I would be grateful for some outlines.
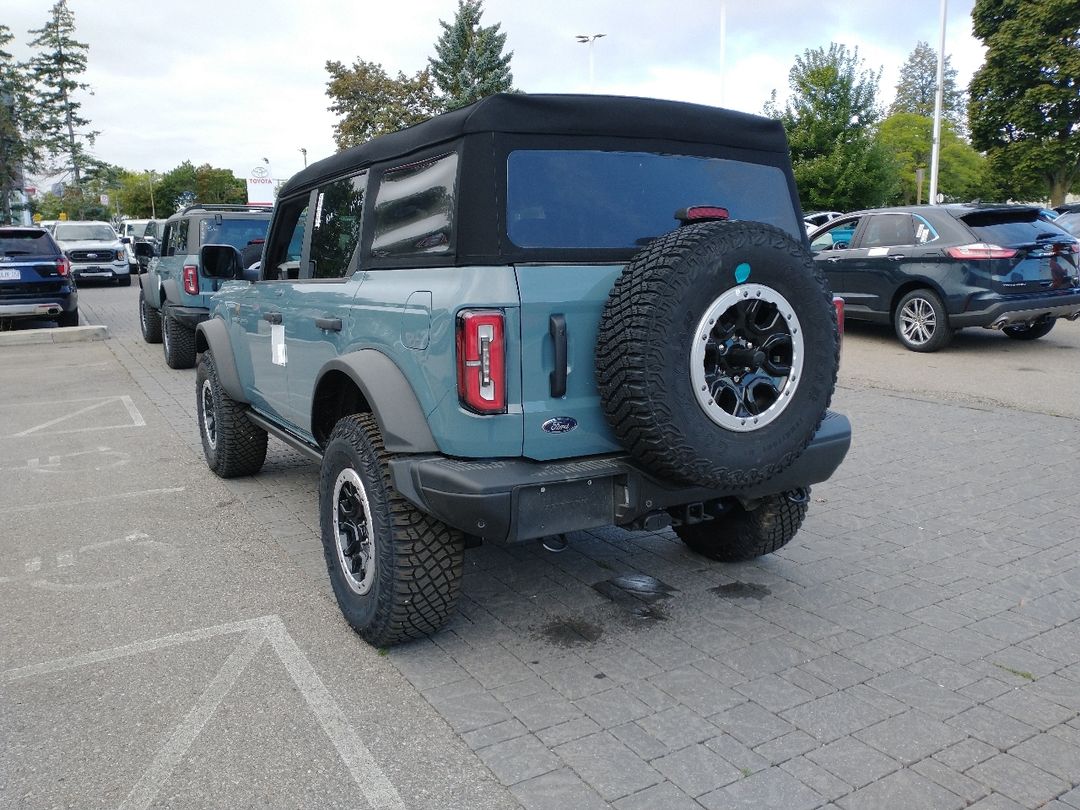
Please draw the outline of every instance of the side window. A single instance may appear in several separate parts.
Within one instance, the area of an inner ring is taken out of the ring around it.
[[[309,255],[310,277],[320,279],[344,277],[350,267],[359,241],[363,199],[366,182],[366,173],[354,177],[337,180],[320,188],[316,196]]]
[[[165,226],[163,230],[162,240],[160,248],[160,256],[171,256],[174,252],[173,240],[174,230],[174,223]]]
[[[185,219],[181,219],[173,225],[174,237],[174,248],[170,255],[186,255],[188,250],[188,238],[189,220]]]
[[[277,202],[278,210],[271,227],[263,257],[261,276],[263,280],[277,280],[298,277],[307,221],[308,203],[310,195],[305,195]]]
[[[878,214],[870,217],[865,232],[861,238],[860,247],[865,248],[875,248],[915,244],[915,235],[911,216],[907,214]]]
[[[433,159],[386,170],[380,183],[375,201],[374,215],[375,221],[371,253],[372,257],[396,257],[449,253],[451,245],[458,159],[456,152]]]
[[[914,216],[915,224],[915,244],[922,245],[937,239],[939,235],[926,219],[918,215]]]
[[[827,230],[818,235],[811,244],[811,249],[814,254],[822,251],[846,249],[850,247],[854,234],[858,227],[861,217],[839,219]]]

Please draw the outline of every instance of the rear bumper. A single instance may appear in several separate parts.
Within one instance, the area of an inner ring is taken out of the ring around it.
[[[129,264],[125,261],[121,263],[117,262],[85,266],[72,263],[71,273],[76,279],[93,280],[110,280],[131,274]]]
[[[850,445],[850,423],[845,416],[829,412],[809,446],[789,469],[753,488],[734,491],[684,486],[659,479],[646,472],[628,455],[601,456],[569,461],[540,462],[520,459],[465,460],[434,456],[401,456],[390,461],[395,488],[413,504],[451,526],[493,542],[516,542],[576,530],[631,523],[655,511],[691,504],[706,503],[728,497],[752,499],[805,487],[828,479],[843,460]]]
[[[73,292],[66,295],[55,295],[27,300],[7,300],[0,303],[0,319],[15,318],[49,318],[64,312],[74,311],[78,305],[77,293]]]
[[[1030,297],[1026,296],[1008,300],[1000,300],[985,307],[949,316],[950,324],[956,327],[968,327],[977,326],[999,328],[1012,324],[1029,323],[1045,317],[1075,319],[1080,317],[1080,292],[1073,294],[1056,294]]]

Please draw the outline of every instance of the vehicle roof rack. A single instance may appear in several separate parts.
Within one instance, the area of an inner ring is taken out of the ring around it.
[[[196,210],[241,212],[244,211],[272,211],[273,207],[269,205],[227,204],[208,204],[194,203],[185,207],[178,213],[182,215]]]

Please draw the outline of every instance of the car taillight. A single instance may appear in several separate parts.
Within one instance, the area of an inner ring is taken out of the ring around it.
[[[1017,249],[1006,248],[991,244],[983,243],[975,243],[947,248],[946,253],[953,258],[963,260],[1002,259],[1013,258],[1017,253]]]
[[[842,345],[845,323],[845,300],[838,296],[833,296],[833,304],[836,310],[838,337],[838,342]]]
[[[188,294],[197,295],[199,292],[199,284],[197,267],[193,265],[185,265],[183,268],[183,283],[184,289]]]
[[[70,260],[66,256],[57,260],[56,267],[57,274],[60,276],[67,276],[70,274],[71,266]]]
[[[459,397],[462,404],[472,411],[483,414],[506,413],[506,390],[504,324],[504,316],[501,311],[483,310],[465,310],[458,315],[456,337],[458,384]]]

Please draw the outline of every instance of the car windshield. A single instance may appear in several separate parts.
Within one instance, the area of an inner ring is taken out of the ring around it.
[[[217,244],[228,244],[238,249],[242,249],[255,240],[265,240],[269,222],[267,218],[254,219],[240,218],[232,218],[219,221],[212,219],[203,219],[200,223],[200,245]]]
[[[1080,236],[1080,212],[1064,213],[1056,220],[1054,224],[1064,229],[1074,236]]]
[[[118,235],[108,224],[73,224],[57,223],[54,233],[57,239],[61,241],[116,241]]]
[[[1039,216],[1039,211],[1034,209],[1021,209],[1017,210],[994,210],[977,212],[963,216],[963,220],[970,228],[980,242],[1005,246],[1015,246],[1035,243],[1039,241],[1056,239],[1071,235],[1056,224],[1048,222]]]
[[[732,219],[751,220],[776,225],[801,241],[804,233],[797,221],[785,172],[776,167],[716,158],[635,152],[613,152],[578,150],[516,150],[509,155],[507,171],[507,229],[510,240],[521,248],[636,248],[674,229],[676,211],[696,204],[726,207]]]
[[[9,257],[28,256],[35,257],[56,255],[58,251],[49,235],[42,230],[27,230],[4,231],[0,235],[0,257]]]

